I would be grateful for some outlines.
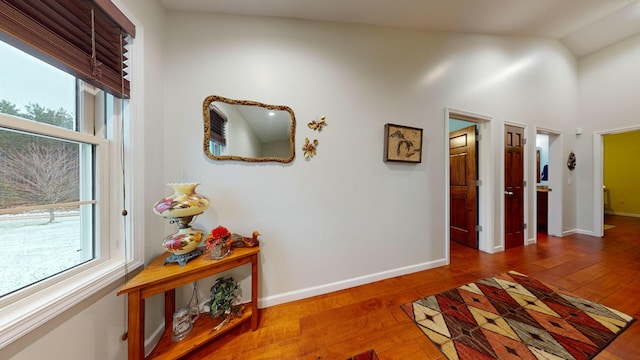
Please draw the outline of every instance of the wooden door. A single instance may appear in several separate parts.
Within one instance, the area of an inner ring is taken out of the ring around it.
[[[476,125],[452,132],[449,136],[450,190],[450,239],[468,247],[478,248],[476,225],[477,225],[477,189],[476,185],[477,173],[476,138]]]
[[[505,249],[511,248],[524,245],[524,178],[524,146],[523,138],[524,130],[518,127],[505,125],[505,188],[504,192],[505,204]]]

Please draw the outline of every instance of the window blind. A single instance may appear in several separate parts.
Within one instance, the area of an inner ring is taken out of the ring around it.
[[[220,114],[215,106],[211,106],[209,110],[210,118],[210,139],[215,141],[215,142],[224,146],[226,145],[226,140],[225,127],[226,119]]]
[[[77,77],[118,97],[130,98],[130,85],[127,72],[127,49],[129,40],[135,37],[135,27],[117,7],[109,0],[0,0],[0,39]]]

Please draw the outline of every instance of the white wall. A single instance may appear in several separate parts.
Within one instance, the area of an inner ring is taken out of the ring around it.
[[[173,181],[181,171],[203,184],[197,189],[212,199],[212,207],[197,219],[200,227],[209,230],[221,223],[235,232],[250,234],[255,228],[262,233],[260,297],[262,305],[269,305],[445,263],[444,163],[445,159],[444,108],[449,107],[493,116],[494,161],[495,203],[501,205],[502,123],[508,121],[568,131],[575,128],[577,93],[575,59],[556,41],[530,38],[450,34],[365,26],[187,12],[169,12],[165,58],[166,81],[164,114],[165,142],[165,181]],[[202,154],[202,101],[209,94],[290,106],[297,116],[296,158],[291,164],[263,164],[211,161]],[[382,128],[387,122],[425,128],[422,164],[383,163],[382,159]],[[318,155],[307,162],[299,151],[305,137],[319,140]],[[328,125],[322,133],[312,132],[305,124],[320,115],[326,116]],[[570,226],[575,227],[575,203],[564,204]],[[194,145],[169,140],[172,134],[183,133]],[[534,152],[535,145],[533,129],[528,127],[529,151]],[[529,162],[528,178],[535,184],[535,163]],[[500,216],[495,216],[496,229],[501,227]]]
[[[583,232],[589,234],[594,231],[594,201],[593,136],[594,132],[608,132],[620,129],[640,127],[640,102],[637,97],[640,92],[640,66],[638,66],[640,58],[640,34],[580,59],[579,64],[579,120],[584,133],[578,136],[576,156],[577,162],[575,173],[579,179],[578,190],[580,196],[577,200],[578,218],[578,228]],[[595,175],[602,176],[601,172]]]
[[[126,342],[122,342],[120,338],[124,332],[125,318],[125,312],[124,299],[115,297],[116,285],[92,297],[21,338],[0,351],[0,358],[16,360],[51,359],[66,359],[73,360],[96,359],[110,359],[117,360],[126,358],[127,354]]]

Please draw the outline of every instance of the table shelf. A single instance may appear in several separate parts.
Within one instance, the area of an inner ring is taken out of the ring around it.
[[[144,350],[144,332],[145,298],[164,292],[165,306],[164,316],[165,320],[165,329],[161,339],[148,358],[153,359],[173,359],[185,355],[221,335],[247,321],[251,320],[251,328],[255,331],[258,326],[258,310],[257,306],[258,286],[258,260],[259,246],[249,248],[236,248],[225,258],[217,260],[210,259],[206,254],[192,260],[183,266],[171,263],[164,265],[164,260],[171,254],[165,253],[156,259],[118,291],[117,295],[128,294],[128,358],[132,360],[140,360],[145,359]],[[194,323],[194,327],[190,334],[183,340],[175,343],[171,341],[173,314],[175,310],[175,289],[201,279],[244,265],[251,264],[251,302],[246,304],[242,315],[238,318],[234,319],[217,331],[213,328],[221,321],[212,319],[206,314],[201,314],[200,318]]]
[[[201,314],[199,319],[194,323],[192,331],[182,340],[178,342],[171,342],[172,332],[171,327],[167,327],[158,343],[147,359],[161,360],[162,359],[175,359],[185,355],[198,348],[238,326],[251,319],[252,315],[252,310],[245,305],[245,308],[241,316],[232,320],[228,323],[218,330],[213,329],[222,321],[219,319],[213,319],[207,314]]]

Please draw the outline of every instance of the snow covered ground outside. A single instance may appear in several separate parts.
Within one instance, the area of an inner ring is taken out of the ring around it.
[[[57,214],[54,222],[50,223],[48,212],[37,216],[26,216],[6,215],[0,216],[0,296],[14,291],[77,265],[83,262],[82,242],[80,236],[80,217],[77,213],[71,214]]]

